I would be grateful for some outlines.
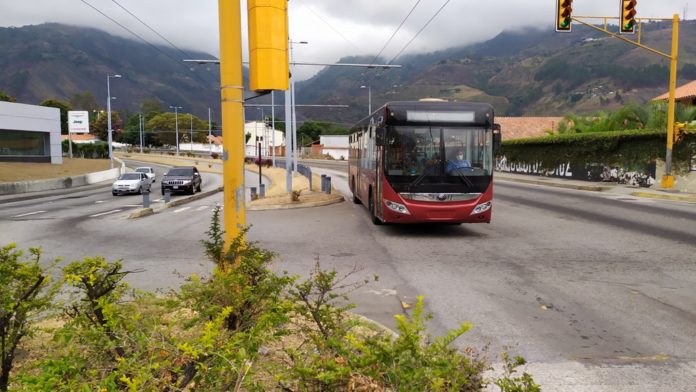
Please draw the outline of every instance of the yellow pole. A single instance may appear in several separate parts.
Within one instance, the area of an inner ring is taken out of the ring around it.
[[[661,181],[662,188],[671,189],[674,187],[674,178],[672,174],[672,155],[674,135],[675,97],[676,81],[678,54],[678,37],[679,15],[674,13],[673,18],[672,45],[670,60],[670,70],[669,93],[667,120],[667,139],[665,173]]]
[[[244,155],[243,112],[243,96],[240,1],[238,0],[218,0],[219,6],[220,59],[221,103],[223,134],[223,167],[224,207],[223,212],[225,235],[225,245],[227,249],[245,226],[245,202],[243,162]]]

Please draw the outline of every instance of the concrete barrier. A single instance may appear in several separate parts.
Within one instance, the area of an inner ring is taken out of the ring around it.
[[[120,167],[115,168],[103,171],[85,174],[85,175],[65,177],[53,179],[13,182],[15,183],[0,183],[0,195],[4,195],[61,189],[70,188],[93,184],[109,180],[118,178],[120,171]]]

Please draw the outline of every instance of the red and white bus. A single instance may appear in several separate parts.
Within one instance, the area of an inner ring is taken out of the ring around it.
[[[417,101],[413,102],[389,102],[358,123],[351,130],[349,160],[349,182],[355,204],[364,204],[370,213],[373,223],[489,223],[491,219],[493,191],[494,150],[501,143],[500,127],[494,123],[494,111],[491,105],[483,103]]]

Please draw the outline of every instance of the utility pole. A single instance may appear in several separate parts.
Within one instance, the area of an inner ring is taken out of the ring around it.
[[[179,142],[178,121],[178,110],[183,108],[175,105],[173,106],[169,106],[170,109],[174,109],[175,113],[175,128],[176,148],[176,156],[179,156]]]
[[[143,151],[143,118],[142,113],[139,113],[139,118],[140,136],[140,152],[142,155]]]
[[[220,51],[220,70],[223,150],[222,154],[223,166],[224,196],[223,194],[224,208],[223,212],[225,235],[225,244],[226,250],[246,226],[245,217],[245,196],[243,163],[244,151],[244,125],[242,65],[241,24],[240,0],[218,0],[219,16]]]
[[[580,23],[588,27],[606,34],[670,60],[669,95],[668,102],[667,125],[667,137],[665,163],[665,172],[661,180],[661,187],[667,189],[672,189],[674,186],[674,177],[672,174],[672,158],[675,129],[675,95],[677,74],[678,54],[679,22],[679,15],[674,13],[672,18],[642,18],[649,20],[672,21],[672,32],[671,53],[668,54],[649,47],[641,43],[640,26],[640,22],[637,26],[638,34],[637,41],[630,40],[621,35],[607,31],[608,19],[619,19],[619,22],[621,34],[632,34],[635,27],[635,21],[641,18],[634,18],[635,12],[635,2],[630,2],[626,1],[627,6],[630,5],[630,12],[623,15],[618,18],[614,17],[598,16],[577,16],[571,17],[569,12],[566,19]],[[599,19],[604,21],[604,28],[600,28],[582,19]],[[570,32],[570,24],[566,28]],[[622,4],[622,13],[625,11]],[[564,0],[558,0],[560,4]],[[630,24],[625,22],[630,20]]]
[[[190,112],[190,150],[192,153],[193,149],[193,138],[192,121],[192,115]]]
[[[208,108],[208,129],[209,133],[208,137],[209,143],[209,154],[213,155],[212,154],[212,137],[211,118],[211,110],[212,109]]]

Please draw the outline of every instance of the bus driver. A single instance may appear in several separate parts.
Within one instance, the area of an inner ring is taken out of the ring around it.
[[[464,152],[461,150],[457,151],[455,159],[447,161],[447,164],[445,170],[446,174],[451,174],[455,171],[460,169],[471,168],[471,164],[468,160],[464,159]]]

